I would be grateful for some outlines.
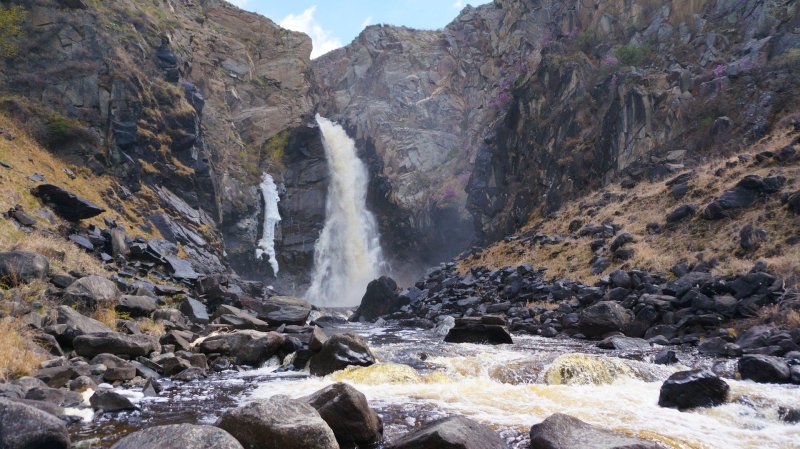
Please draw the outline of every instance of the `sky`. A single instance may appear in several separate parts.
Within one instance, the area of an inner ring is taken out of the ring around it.
[[[381,24],[401,25],[421,29],[437,29],[442,28],[455,18],[467,4],[476,5],[488,3],[492,0],[251,0],[227,0],[244,9],[262,14],[285,28],[306,33],[312,38],[314,48],[311,54],[312,59],[349,43],[368,25]]]

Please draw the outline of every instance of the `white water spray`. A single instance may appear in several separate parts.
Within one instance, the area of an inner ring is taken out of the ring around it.
[[[269,262],[273,270],[274,275],[277,277],[279,267],[274,246],[275,234],[275,229],[277,225],[281,220],[278,208],[279,197],[276,185],[271,175],[264,174],[260,187],[264,201],[264,219],[262,237],[259,241],[256,250],[256,258],[262,261],[265,254],[269,257]]]
[[[316,120],[320,128],[331,177],[328,189],[325,225],[315,247],[315,266],[311,284],[305,298],[318,305],[335,306],[352,306],[358,304],[369,282],[379,276],[382,270],[383,260],[375,218],[366,208],[368,173],[364,163],[357,157],[355,143],[342,127],[317,114]]]

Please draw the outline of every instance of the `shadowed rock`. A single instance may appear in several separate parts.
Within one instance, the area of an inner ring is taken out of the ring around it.
[[[453,416],[431,422],[416,430],[403,436],[387,445],[387,449],[506,449],[507,445],[496,432],[484,425],[462,416]]]
[[[535,425],[530,429],[531,449],[665,449],[659,444],[593,426],[576,418],[563,414],[558,413],[550,416],[540,423]]]
[[[34,449],[38,448],[57,449],[69,449],[70,441],[65,425],[61,420],[50,414],[28,405],[0,398],[0,448],[7,449]]]
[[[174,424],[148,428],[138,431],[126,436],[113,445],[111,449],[243,449],[242,445],[232,436],[224,430],[212,426],[185,424]]]
[[[723,404],[726,400],[729,388],[726,382],[708,370],[692,370],[673,373],[661,386],[658,404],[663,407],[677,408],[681,410],[699,407],[710,407]]]
[[[45,279],[49,273],[49,262],[47,258],[37,253],[20,251],[0,252],[0,283],[11,287],[32,282],[38,279]]]
[[[33,189],[32,193],[43,201],[42,202],[50,207],[59,215],[66,220],[76,222],[85,219],[92,218],[106,211],[103,208],[62,188],[49,184],[44,184]]]
[[[383,426],[380,418],[375,411],[371,409],[364,394],[349,385],[342,383],[336,383],[301,399],[307,402],[319,412],[321,417],[332,429],[338,442],[344,447],[349,447],[353,445],[370,445],[381,440],[383,432]]]
[[[317,376],[324,376],[352,365],[359,366],[369,366],[375,363],[375,358],[364,340],[360,336],[348,333],[334,335],[323,344],[320,352],[311,357],[310,364],[310,373]]]

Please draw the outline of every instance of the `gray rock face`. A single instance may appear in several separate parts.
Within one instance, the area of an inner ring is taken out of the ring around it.
[[[708,370],[691,370],[674,373],[662,384],[659,397],[659,406],[682,409],[680,410],[698,407],[709,407],[719,405],[726,401],[729,388],[726,382]]]
[[[0,447],[4,449],[29,449],[33,448],[66,449],[70,448],[70,440],[64,423],[54,416],[27,405],[0,398]]]
[[[56,323],[61,326],[53,326],[45,330],[54,335],[61,344],[71,345],[73,340],[79,335],[111,332],[113,331],[101,322],[85,316],[68,306],[59,306],[57,309],[57,318]]]
[[[211,336],[203,340],[198,346],[199,351],[206,354],[218,353],[219,354],[233,356],[237,358],[238,363],[256,366],[268,359],[278,351],[283,343],[285,337],[275,332],[260,332],[252,330],[241,330],[231,333]]]
[[[349,385],[342,383],[336,383],[301,399],[308,403],[317,410],[322,418],[331,428],[337,440],[342,447],[349,447],[353,445],[371,445],[381,440],[383,432],[383,426],[380,418],[375,411],[371,409],[364,394]]]
[[[77,337],[73,340],[73,345],[77,354],[86,357],[93,357],[99,354],[106,353],[117,355],[124,355],[132,357],[145,356],[152,352],[159,352],[161,347],[156,338],[146,335],[129,335],[113,332],[105,332],[82,335]]]
[[[388,444],[387,449],[433,449],[437,448],[458,449],[504,449],[508,447],[497,433],[482,424],[461,416],[452,416],[429,423],[418,429]]]
[[[243,449],[241,444],[227,432],[216,427],[203,425],[175,424],[147,428],[133,433],[126,436],[113,445],[111,449],[236,449]]]
[[[244,406],[228,411],[217,421],[216,426],[230,433],[247,449],[268,449],[272,448],[293,449],[340,449],[333,432],[315,409],[306,403],[281,395],[267,399],[258,400]]]
[[[183,299],[179,305],[179,311],[189,318],[190,321],[202,324],[207,324],[210,320],[206,306],[206,305],[195,299],[187,297]]]
[[[752,354],[741,357],[738,363],[738,367],[743,379],[746,379],[761,383],[789,383],[791,375],[789,367],[784,358],[765,355]]]
[[[80,310],[94,310],[101,305],[110,305],[114,304],[120,294],[115,283],[109,279],[99,276],[87,276],[74,282],[65,289],[63,298],[67,304],[74,305]]]
[[[29,283],[37,279],[45,279],[49,273],[49,262],[47,258],[39,254],[30,252],[18,251],[0,252],[0,282],[9,286],[14,286],[25,283]]]
[[[292,325],[304,325],[306,322],[311,311],[311,304],[306,301],[299,298],[284,296],[274,296],[264,301],[256,300],[245,303],[246,307],[257,313],[258,318],[266,321],[273,325],[279,325],[283,324]]]
[[[357,334],[338,334],[331,337],[323,344],[319,352],[313,355],[310,361],[310,373],[317,376],[324,376],[352,365],[359,366],[369,366],[375,363],[375,358],[364,340]]]
[[[97,390],[90,398],[90,404],[94,410],[102,410],[105,412],[114,412],[137,409],[129,399],[116,392],[108,390]]]
[[[533,426],[530,431],[531,443],[531,449],[664,449],[660,444],[595,427],[571,416],[559,413],[552,415],[540,423]]]

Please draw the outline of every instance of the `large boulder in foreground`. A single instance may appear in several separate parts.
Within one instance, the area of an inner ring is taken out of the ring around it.
[[[496,432],[484,425],[462,416],[453,416],[431,422],[416,430],[403,436],[387,445],[386,449],[501,449],[508,447]]]
[[[49,273],[49,262],[47,258],[37,253],[20,251],[12,251],[10,252],[0,252],[0,283],[4,285],[12,287],[33,282],[38,279],[45,279]]]
[[[355,334],[349,333],[335,335],[330,338],[323,344],[322,348],[318,353],[313,355],[310,361],[310,371],[312,375],[320,376],[324,376],[352,365],[359,366],[369,366],[375,363],[375,358],[363,338]]]
[[[146,356],[153,352],[160,352],[161,348],[157,338],[146,335],[130,335],[114,332],[106,332],[104,333],[98,333],[82,335],[77,337],[73,340],[73,346],[77,354],[84,357],[91,358],[103,353],[128,356],[133,358],[141,356]]]
[[[530,427],[531,449],[665,449],[660,444],[629,436],[593,426],[583,421],[568,415],[557,413],[549,417],[540,423]]]
[[[217,420],[216,426],[230,433],[247,449],[340,449],[333,432],[315,409],[303,401],[295,400],[283,395],[277,395],[268,399],[258,400],[244,406],[228,411]]]
[[[676,408],[681,410],[699,407],[710,407],[720,405],[726,401],[729,389],[728,385],[724,380],[707,370],[698,369],[678,372],[671,375],[661,386],[658,404],[663,407]]]
[[[50,207],[61,217],[69,221],[75,222],[102,214],[106,210],[101,207],[60,187],[49,184],[42,184],[32,190],[32,193],[39,198],[42,202]]]
[[[743,379],[750,380],[760,383],[789,383],[791,376],[789,367],[784,358],[764,355],[752,354],[741,357],[738,362],[738,368]]]
[[[592,338],[601,337],[612,332],[623,332],[633,320],[633,315],[631,311],[626,309],[618,303],[610,301],[602,301],[583,310],[580,314],[578,325],[578,330],[586,336]]]
[[[505,321],[501,317],[491,316],[486,316],[482,317],[476,317],[460,318],[455,320],[455,326],[449,330],[443,341],[453,343],[472,343],[495,344],[509,344],[513,343],[512,337],[508,332],[504,325]]]
[[[331,427],[337,440],[342,447],[369,445],[373,444],[381,440],[383,432],[383,426],[380,418],[375,411],[371,409],[364,394],[347,384],[343,383],[335,383],[302,399],[308,403],[317,410],[324,421]]]
[[[65,425],[60,419],[50,414],[28,405],[0,398],[0,449],[34,449],[38,448],[57,449],[70,449],[70,440]]]
[[[214,426],[185,424],[174,424],[147,428],[128,435],[113,445],[111,449],[243,449],[242,445],[232,436],[227,432]]]
[[[355,322],[362,320],[373,322],[378,318],[394,312],[400,309],[406,302],[402,300],[399,295],[397,284],[391,277],[383,276],[370,282],[358,308],[349,320]]]
[[[120,294],[115,283],[107,278],[93,275],[78,279],[67,287],[64,292],[63,299],[66,304],[73,305],[82,310],[92,311],[97,309],[100,306],[109,306],[114,305]]]

